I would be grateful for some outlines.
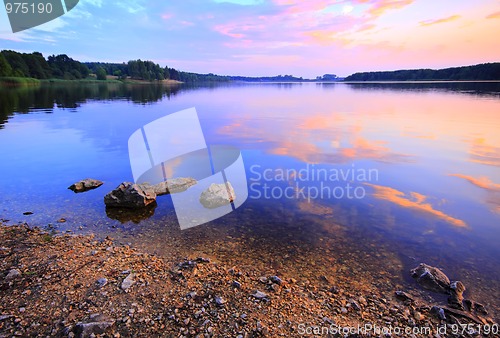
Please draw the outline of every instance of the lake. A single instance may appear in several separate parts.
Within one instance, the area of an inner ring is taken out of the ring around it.
[[[500,95],[500,83],[274,83],[166,87],[155,85],[87,84],[43,85],[36,88],[0,89],[0,217],[7,225],[22,222],[60,232],[95,233],[101,237],[110,236],[157,254],[183,257],[202,252],[233,261],[306,276],[343,274],[376,282],[377,274],[389,275],[395,284],[407,289],[415,287],[407,271],[422,262],[442,268],[452,280],[463,280],[469,295],[485,303],[498,319],[500,292]],[[102,197],[122,182],[133,180],[129,158],[128,139],[137,129],[162,117],[192,107],[196,108],[207,144],[232,146],[240,150],[248,185],[248,198],[238,209],[209,223],[181,231],[170,196],[160,196],[156,206],[140,212],[106,210]],[[77,195],[67,188],[70,184],[88,177],[105,181],[103,187]],[[343,268],[331,271],[334,263],[343,264]]]

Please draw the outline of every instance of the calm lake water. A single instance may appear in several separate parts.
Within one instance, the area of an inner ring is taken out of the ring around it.
[[[254,247],[266,242],[277,255],[294,243],[305,250],[328,242],[334,252],[337,244],[343,252],[362,252],[367,259],[387,250],[398,262],[379,260],[379,266],[365,267],[375,271],[396,264],[400,283],[410,285],[408,270],[421,262],[439,266],[453,279],[464,280],[471,293],[498,311],[500,268],[500,83],[443,83],[327,84],[306,83],[301,84],[238,84],[203,87],[180,87],[104,85],[45,85],[38,88],[0,89],[0,218],[11,224],[22,222],[57,230],[112,235],[154,252],[168,254],[173,251],[184,254],[213,247],[220,241],[251,237]],[[195,106],[208,144],[230,145],[240,149],[245,166],[249,190],[248,200],[234,212],[207,224],[181,232],[169,196],[159,197],[157,206],[142,213],[119,213],[104,209],[103,196],[121,182],[133,180],[128,154],[128,139],[135,130],[160,117]],[[66,187],[87,176],[106,182],[99,189],[76,195]],[[261,261],[276,261],[262,248]],[[244,253],[249,247],[241,245],[233,249]]]

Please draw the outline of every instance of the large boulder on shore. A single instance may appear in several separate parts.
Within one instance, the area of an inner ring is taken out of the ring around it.
[[[236,197],[234,190],[230,182],[228,180],[226,183],[218,184],[213,183],[204,191],[202,193],[199,200],[202,205],[206,208],[211,209],[227,205],[234,201]]]
[[[190,187],[196,184],[198,182],[194,178],[188,177],[186,178],[182,177],[174,178],[166,180],[168,181],[161,182],[153,186],[155,193],[159,196],[167,194],[176,193],[182,192],[186,190]]]
[[[85,179],[75,183],[68,187],[68,188],[76,193],[84,192],[90,190],[95,189],[103,185],[103,182],[99,180],[87,178],[88,179]]]
[[[148,184],[136,184],[129,182],[123,182],[114,190],[109,193],[104,197],[104,201],[107,207],[129,208],[134,209],[143,208],[155,202],[156,200],[156,194],[153,187]]]
[[[439,269],[420,262],[420,265],[414,269],[410,270],[411,275],[417,282],[419,284],[426,289],[439,293],[450,294],[450,281],[448,277]]]

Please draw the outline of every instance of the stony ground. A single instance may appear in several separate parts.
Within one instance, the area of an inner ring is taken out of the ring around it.
[[[307,279],[299,277],[270,274],[259,266],[245,263],[237,264],[229,259],[208,254],[200,257],[162,258],[140,252],[128,246],[120,245],[111,239],[97,240],[91,236],[52,235],[36,228],[18,225],[0,227],[0,337],[26,336],[97,337],[266,337],[331,336],[385,337],[387,333],[403,337],[447,337],[488,336],[485,331],[495,329],[492,320],[482,313],[454,312],[444,304],[434,304],[424,291],[409,290],[405,293],[398,293],[388,278],[381,275],[378,284],[357,282],[355,273],[352,280],[333,278],[329,275],[316,275]],[[434,305],[439,305],[447,319],[438,318],[443,315],[430,309]],[[460,324],[471,324],[463,328]]]

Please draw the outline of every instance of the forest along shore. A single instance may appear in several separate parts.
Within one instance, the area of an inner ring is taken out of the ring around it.
[[[40,229],[21,225],[10,226],[0,224],[0,337],[14,336],[109,337],[140,336],[174,336],[197,337],[228,336],[236,337],[324,335],[342,333],[361,336],[384,336],[391,332],[393,336],[418,337],[451,336],[458,324],[470,324],[471,334],[464,332],[457,335],[463,337],[477,335],[479,330],[494,329],[491,318],[479,323],[476,316],[437,310],[425,291],[384,291],[374,286],[356,289],[351,281],[321,276],[308,280],[263,273],[249,262],[243,262],[237,266],[230,264],[222,257],[206,256],[171,259],[139,252],[131,247],[119,244],[109,237],[99,240],[92,236],[53,235]]]

